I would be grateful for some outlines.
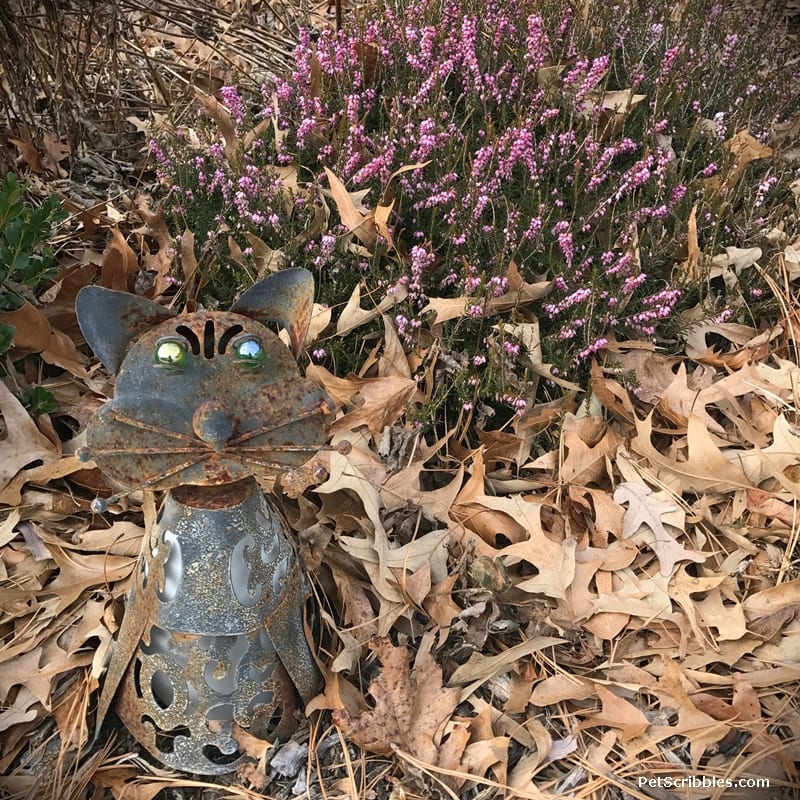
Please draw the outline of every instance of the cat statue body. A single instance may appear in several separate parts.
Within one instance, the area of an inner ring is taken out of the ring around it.
[[[162,763],[188,773],[218,774],[234,770],[242,761],[233,723],[262,738],[283,738],[296,726],[295,695],[306,701],[318,691],[320,678],[305,632],[304,613],[309,590],[284,519],[260,488],[255,478],[298,467],[321,447],[331,404],[323,390],[301,377],[295,360],[301,350],[313,302],[313,279],[305,269],[289,269],[271,275],[247,290],[228,312],[202,311],[181,315],[139,296],[92,286],[80,291],[75,307],[84,337],[107,369],[117,375],[113,399],[100,408],[89,423],[84,459],[92,459],[111,482],[131,491],[142,488],[168,490],[156,520],[146,537],[99,703],[98,728],[115,696],[118,715],[138,741]],[[263,322],[273,321],[289,332],[289,348]],[[95,510],[104,511],[108,502],[95,500]]]

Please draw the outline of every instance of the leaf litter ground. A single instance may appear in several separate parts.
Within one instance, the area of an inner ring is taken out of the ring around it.
[[[228,779],[209,782],[169,773],[145,761],[122,729],[110,731],[99,748],[90,744],[92,715],[148,517],[153,516],[156,498],[118,504],[104,518],[91,515],[88,501],[104,488],[99,474],[73,457],[89,415],[112,391],[107,378],[75,342],[74,296],[95,278],[124,289],[145,264],[159,293],[168,286],[172,242],[162,215],[141,200],[124,210],[106,202],[77,212],[62,269],[42,311],[31,307],[17,317],[18,343],[64,373],[44,382],[58,402],[58,412],[32,420],[18,399],[20,385],[0,385],[4,437],[0,442],[0,553],[3,644],[0,650],[0,786],[12,797],[93,798],[213,797],[412,798],[706,798],[797,797],[800,750],[800,572],[796,555],[800,488],[799,367],[785,355],[797,352],[798,316],[787,276],[784,320],[769,331],[726,323],[693,329],[683,357],[667,356],[645,342],[610,342],[604,361],[594,366],[588,398],[567,387],[563,398],[531,407],[503,431],[474,428],[480,447],[468,447],[461,419],[433,439],[406,422],[408,408],[431,399],[442,374],[431,368],[414,381],[419,362],[404,352],[388,314],[399,295],[377,296],[361,285],[339,310],[318,308],[308,338],[343,336],[380,319],[385,333],[356,375],[336,376],[318,365],[307,368],[338,405],[330,440],[351,442],[350,454],[328,453],[270,485],[285,510],[314,581],[322,617],[324,690],[307,708],[308,720],[295,740],[276,748],[240,733],[252,763]],[[331,173],[332,200],[361,247],[390,232],[380,212],[366,213]],[[525,283],[509,264],[509,296],[494,299],[493,315],[538,299],[543,287]],[[467,314],[469,298],[431,298],[431,342],[444,322]],[[541,375],[550,374],[537,355],[537,328],[516,331]],[[640,781],[660,777],[696,778],[691,788],[666,790]],[[768,777],[769,790],[724,788],[724,781]],[[729,248],[726,264],[760,255]],[[64,443],[56,428],[67,424],[77,434]],[[634,391],[619,382],[629,372],[639,379]],[[708,347],[708,333],[725,346]],[[208,101],[206,111],[225,120]]]

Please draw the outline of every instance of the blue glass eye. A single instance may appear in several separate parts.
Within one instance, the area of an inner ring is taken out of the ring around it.
[[[260,341],[254,337],[248,337],[236,341],[234,345],[234,351],[237,357],[245,363],[258,364],[264,363],[265,355],[264,349]]]
[[[155,360],[157,364],[169,366],[184,366],[187,359],[187,345],[181,342],[171,339],[159,341],[156,346],[155,355]]]

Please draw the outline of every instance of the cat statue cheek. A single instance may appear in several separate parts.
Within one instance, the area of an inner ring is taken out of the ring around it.
[[[114,397],[97,412],[87,428],[88,455],[110,479],[132,491],[143,487],[167,491],[152,530],[148,530],[98,705],[97,731],[113,700],[122,722],[151,755],[172,768],[198,774],[220,774],[234,770],[244,759],[236,740],[234,724],[261,738],[286,738],[297,724],[296,700],[308,701],[320,689],[320,675],[306,635],[309,585],[295,550],[288,525],[255,478],[298,466],[322,445],[331,404],[323,391],[300,376],[295,359],[301,348],[313,300],[313,280],[306,270],[292,269],[271,275],[247,291],[229,312],[198,312],[180,316],[144,298],[97,287],[85,287],[78,296],[76,311],[84,337],[105,366],[117,375]],[[264,325],[265,320],[276,322],[289,332],[290,348]]]

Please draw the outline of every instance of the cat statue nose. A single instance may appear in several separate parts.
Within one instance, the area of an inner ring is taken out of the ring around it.
[[[219,401],[209,401],[199,406],[195,411],[193,417],[193,428],[195,433],[199,438],[212,446],[218,453],[230,439],[233,432],[234,424],[232,413]]]

